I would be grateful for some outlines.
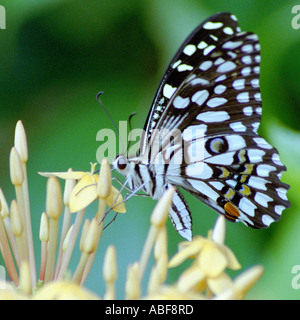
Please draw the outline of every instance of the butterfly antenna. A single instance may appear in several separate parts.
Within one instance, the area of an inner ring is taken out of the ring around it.
[[[131,140],[131,131],[132,127],[131,124],[132,124],[131,122],[132,118],[137,114],[135,113],[131,113],[128,119],[129,133],[129,137],[127,147],[126,153],[127,153],[130,146]]]
[[[98,102],[105,112],[113,125],[118,135],[119,139],[120,143],[121,142],[122,148],[124,151],[124,146],[123,141],[120,135],[119,130],[116,124],[110,115],[108,111],[103,104],[100,98],[100,96],[105,92],[99,91],[101,92],[97,93],[96,98]]]

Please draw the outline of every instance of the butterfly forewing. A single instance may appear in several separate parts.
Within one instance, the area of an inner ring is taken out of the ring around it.
[[[201,62],[206,60],[205,56],[216,44],[220,44],[230,38],[234,34],[240,30],[235,16],[229,13],[221,13],[211,17],[198,26],[183,43],[171,61],[162,79],[155,96],[146,121],[144,128],[146,132],[146,136],[149,140],[151,132],[160,116],[164,111],[172,95],[188,76],[192,72],[197,69]],[[225,28],[217,28],[221,23]],[[206,26],[206,30],[203,26]]]
[[[186,39],[172,60],[163,77],[156,94],[144,127],[145,132],[141,143],[139,163],[145,167],[138,169],[139,178],[133,174],[132,179],[138,184],[149,184],[144,189],[155,198],[159,198],[161,192],[172,185],[180,186],[194,195],[232,221],[240,221],[254,228],[268,227],[271,222],[280,219],[282,211],[290,205],[286,196],[288,186],[280,181],[281,173],[287,169],[281,162],[277,150],[257,134],[262,112],[261,97],[259,83],[260,46],[257,35],[247,32],[240,32],[236,17],[229,13],[219,13],[205,21]],[[179,233],[187,239],[191,239],[191,216],[187,205],[178,190],[174,198],[170,214],[173,223]],[[140,165],[136,163],[135,168]]]

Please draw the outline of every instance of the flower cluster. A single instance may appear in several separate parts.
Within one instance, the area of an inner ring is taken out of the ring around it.
[[[0,299],[101,299],[98,296],[82,288],[92,266],[102,233],[107,208],[118,213],[126,212],[123,199],[119,190],[112,186],[110,166],[107,161],[103,160],[99,174],[95,173],[95,165],[92,164],[91,172],[73,172],[70,168],[68,172],[40,173],[48,178],[46,192],[46,209],[41,215],[40,231],[39,235],[41,243],[41,259],[39,276],[37,280],[30,216],[29,196],[26,166],[28,156],[26,136],[23,125],[20,120],[16,125],[15,144],[10,153],[10,177],[16,193],[16,200],[12,200],[10,209],[1,188],[0,193],[0,247],[7,272],[12,282],[0,282]],[[225,233],[225,224],[224,217],[219,217],[215,226],[206,238],[200,236],[196,237],[190,242],[184,242],[180,244],[178,253],[169,261],[167,243],[167,233],[165,225],[175,189],[170,187],[158,202],[150,218],[150,228],[139,261],[128,266],[125,286],[125,299],[241,299],[263,273],[262,266],[254,266],[232,280],[226,272],[226,268],[236,270],[241,267],[232,251],[224,245]],[[103,299],[116,299],[115,283],[117,276],[117,258],[115,246],[109,246],[106,251],[103,266],[103,278],[107,287]],[[194,259],[193,263],[180,276],[176,283],[172,285],[166,284],[168,269],[177,266],[187,259]],[[66,277],[69,261],[81,229],[80,246],[81,256],[73,275]],[[143,294],[141,286],[148,260],[153,249],[156,264],[152,267],[148,282],[146,294]],[[84,219],[84,213],[87,206],[95,200],[99,203],[93,220]],[[66,180],[63,194],[57,178],[61,178]],[[71,214],[76,214],[75,222],[71,225]],[[62,230],[59,237],[59,224],[62,217]]]

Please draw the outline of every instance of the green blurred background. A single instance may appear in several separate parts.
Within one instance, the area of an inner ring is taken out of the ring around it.
[[[123,0],[103,1],[70,0],[32,1],[9,0],[0,2],[6,9],[6,30],[0,30],[0,184],[9,202],[14,198],[14,191],[10,183],[8,162],[16,122],[21,118],[26,129],[29,147],[28,173],[34,236],[37,240],[40,216],[45,207],[45,178],[38,175],[36,171],[66,171],[70,166],[75,170],[90,171],[89,161],[96,162],[96,151],[100,144],[96,139],[96,133],[103,128],[113,128],[109,119],[96,101],[96,94],[100,91],[105,91],[102,100],[115,122],[127,120],[130,113],[137,112],[133,122],[133,127],[142,127],[158,84],[169,61],[186,36],[200,23],[209,16],[221,11],[228,11],[237,15],[242,30],[253,31],[259,35],[262,49],[261,78],[261,87],[263,102],[263,114],[260,134],[277,147],[288,170],[283,176],[283,180],[291,185],[288,195],[293,207],[284,212],[281,222],[274,224],[267,230],[253,230],[241,224],[227,223],[226,243],[236,254],[244,270],[252,265],[261,264],[265,266],[265,274],[248,295],[248,299],[300,299],[300,290],[292,289],[292,267],[300,264],[300,238],[299,197],[300,121],[299,111],[300,97],[300,29],[294,30],[290,22],[294,16],[291,12],[296,1],[253,0],[209,1],[183,0]],[[117,220],[104,231],[95,263],[85,286],[102,296],[105,290],[102,278],[102,263],[105,250],[110,243],[116,246],[118,257],[118,298],[123,298],[127,265],[138,260],[149,226],[149,217],[155,203],[152,199],[136,197],[127,202],[127,214],[118,216]],[[215,222],[217,213],[189,195],[185,194],[194,218],[194,233],[205,235]],[[168,221],[170,255],[174,254],[181,239]],[[170,271],[168,282],[173,283],[181,272],[179,268]],[[79,249],[73,257],[71,267],[73,272],[79,258]],[[35,241],[36,259],[39,266],[39,241]],[[90,210],[86,216],[92,218],[94,211]]]

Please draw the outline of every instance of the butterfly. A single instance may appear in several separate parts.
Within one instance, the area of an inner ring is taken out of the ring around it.
[[[262,106],[259,83],[260,69],[260,46],[258,36],[253,33],[241,31],[236,17],[232,13],[222,12],[214,15],[203,22],[187,37],[170,63],[159,85],[145,123],[138,154],[131,156],[120,155],[115,158],[113,165],[116,170],[125,176],[129,187],[134,192],[141,190],[154,199],[159,199],[165,190],[173,186],[177,186],[169,213],[172,222],[179,234],[188,240],[192,240],[192,218],[190,210],[178,187],[187,191],[233,222],[241,222],[253,228],[267,228],[271,223],[280,219],[283,210],[290,206],[287,196],[288,185],[280,181],[282,172],[287,169],[280,160],[278,151],[257,133],[261,118]]]

